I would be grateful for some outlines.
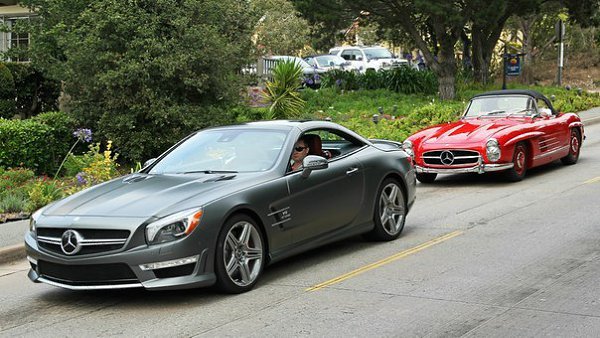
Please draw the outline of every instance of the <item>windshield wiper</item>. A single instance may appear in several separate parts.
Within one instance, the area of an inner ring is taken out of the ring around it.
[[[220,170],[195,170],[193,171],[179,172],[176,174],[182,174],[199,173],[212,174],[231,173],[238,173],[238,171]]]

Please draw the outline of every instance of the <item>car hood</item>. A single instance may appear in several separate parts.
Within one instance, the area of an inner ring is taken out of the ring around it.
[[[441,143],[449,144],[468,143],[483,143],[499,132],[518,124],[523,123],[522,119],[514,118],[485,118],[477,119],[465,119],[455,122],[436,126],[432,128],[433,132],[424,140],[424,144]]]
[[[217,174],[161,175],[134,174],[112,180],[85,190],[59,201],[48,208],[43,212],[44,216],[92,216],[115,217],[148,217],[166,214],[177,211],[184,203],[189,206],[191,201],[196,206],[201,206],[230,191],[227,187],[237,190],[257,183],[256,175]]]

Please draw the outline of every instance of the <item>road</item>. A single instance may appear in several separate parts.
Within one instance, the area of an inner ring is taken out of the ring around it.
[[[564,166],[559,162],[529,171],[524,181],[510,184],[493,175],[463,175],[443,176],[431,185],[419,185],[417,202],[409,215],[405,230],[397,242],[373,243],[354,238],[284,261],[268,268],[256,289],[246,294],[229,296],[207,289],[170,292],[118,291],[75,292],[28,281],[26,261],[0,267],[0,336],[222,336],[277,337],[300,336],[361,337],[433,336],[456,337],[559,336],[600,336],[600,178],[600,124],[589,126],[579,162],[573,166]]]

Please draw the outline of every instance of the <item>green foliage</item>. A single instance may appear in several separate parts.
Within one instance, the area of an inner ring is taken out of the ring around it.
[[[132,161],[155,157],[191,131],[208,126],[233,121],[233,116],[226,112],[228,107],[239,100],[239,69],[248,62],[253,24],[248,2],[232,0],[188,1],[153,0],[128,1],[112,0],[91,2],[80,0],[23,0],[23,4],[34,7],[43,19],[32,21],[32,61],[39,67],[51,73],[54,78],[64,80],[64,91],[71,99],[69,105],[75,117],[84,125],[94,130],[101,140],[113,140],[123,156]]]
[[[32,185],[28,193],[28,198],[27,203],[24,210],[32,212],[54,201],[64,197],[64,193],[56,183],[56,182],[44,179],[37,179]]]
[[[119,175],[117,169],[119,165],[116,161],[119,155],[112,150],[112,142],[108,141],[104,151],[101,150],[101,144],[97,143],[89,145],[89,150],[84,154],[80,156],[71,156],[72,161],[77,165],[82,166],[81,170],[77,173],[71,185],[65,188],[66,194],[71,194],[81,190],[111,179]],[[73,170],[74,166],[70,169]]]
[[[307,21],[298,12],[290,1],[286,0],[250,0],[252,13],[256,14],[252,21],[257,23],[254,36],[256,48],[257,56],[268,55],[296,55],[305,45],[310,33],[310,26]]]
[[[379,89],[386,89],[400,93],[411,94],[436,94],[438,86],[437,78],[431,71],[421,71],[408,67],[399,67],[390,70],[374,71],[368,71],[364,74],[353,72],[337,70],[327,73],[322,76],[322,87],[326,87],[337,88],[341,90],[355,90],[364,89],[368,90]]]
[[[15,86],[13,77],[9,69],[2,63],[0,63],[0,118],[12,118],[15,113],[15,106],[14,102],[15,92]]]
[[[299,90],[302,85],[302,80],[303,70],[300,65],[291,60],[289,61],[278,62],[273,71],[273,81],[267,83],[265,97],[271,104],[265,118],[268,119],[279,119],[296,118],[300,115],[305,102],[300,96]]]
[[[48,146],[48,141],[51,136],[51,127],[47,126],[35,121],[29,120],[0,120],[0,165],[7,167],[14,167],[23,166],[34,170],[39,173],[52,171],[54,160],[51,149]]]
[[[58,98],[60,94],[60,82],[46,78],[42,73],[38,71],[29,63],[7,63],[6,65],[13,75],[16,95],[15,112],[20,115],[22,119],[28,118],[36,115],[42,112],[52,111],[58,109]]]
[[[0,120],[0,166],[13,167],[23,166],[31,169],[39,173],[50,173],[57,168],[61,160],[66,154],[69,147],[73,140],[71,133],[75,121],[66,114],[57,112],[38,115],[35,119],[21,120]]]
[[[19,194],[4,194],[0,196],[0,213],[15,213],[23,211],[27,208],[27,198]]]

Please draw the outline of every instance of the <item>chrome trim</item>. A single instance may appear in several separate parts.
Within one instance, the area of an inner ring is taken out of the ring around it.
[[[415,166],[416,171],[419,173],[435,173],[444,174],[467,173],[477,173],[481,174],[487,172],[500,171],[509,169],[513,168],[514,164],[512,163],[508,163],[504,164],[480,164],[472,167],[462,168],[431,168],[427,167]]]
[[[272,227],[276,227],[274,226],[280,225],[284,223],[292,220],[292,218],[290,217],[288,218],[286,218],[280,221],[276,222],[272,224]]]
[[[104,285],[75,286],[67,284],[58,283],[47,279],[43,277],[38,277],[36,281],[42,282],[50,285],[64,288],[72,290],[91,290],[114,289],[137,288],[144,286],[140,283],[126,284]]]
[[[548,151],[533,158],[535,160],[546,157],[550,156],[558,152],[562,151],[566,149],[569,149],[570,145],[566,145],[566,146],[561,147],[551,151]]]
[[[275,215],[275,214],[283,212],[290,209],[289,205],[288,207],[283,208],[272,212],[266,215],[270,217],[271,216]]]
[[[35,265],[37,265],[38,264],[36,259],[33,258],[29,256],[27,256],[27,260],[31,263]]]
[[[83,239],[79,245],[86,246],[109,245],[115,245],[122,244],[126,243],[127,239]],[[61,245],[61,238],[50,237],[42,236],[38,236],[38,242],[57,245]]]

